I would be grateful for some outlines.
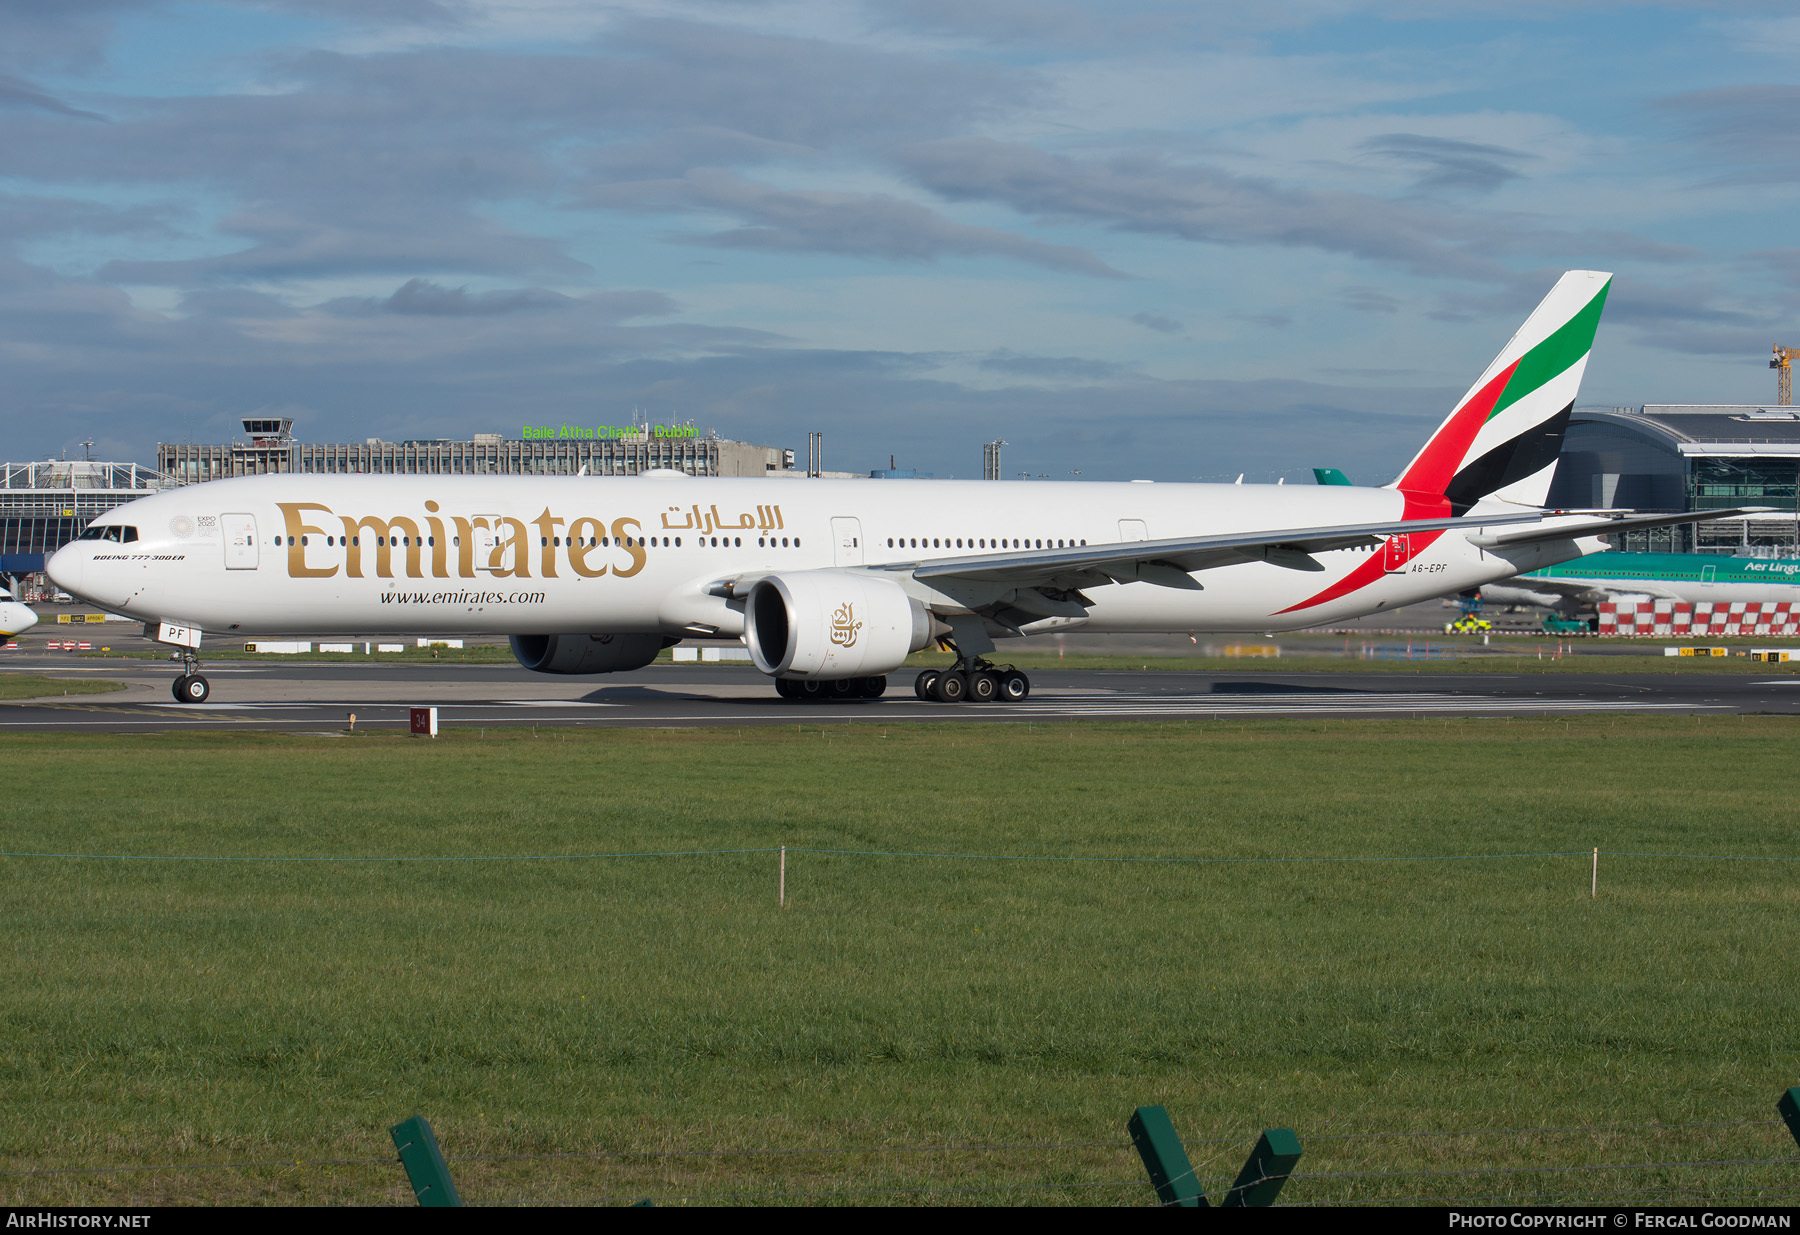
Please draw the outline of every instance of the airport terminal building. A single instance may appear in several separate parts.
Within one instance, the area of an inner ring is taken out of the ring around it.
[[[182,485],[240,476],[281,473],[507,475],[631,475],[660,467],[698,476],[765,476],[792,468],[793,452],[696,433],[690,426],[633,425],[606,436],[548,436],[531,439],[506,439],[500,434],[476,434],[469,440],[417,439],[392,442],[371,438],[361,443],[308,443],[295,440],[291,418],[244,418],[247,440],[218,444],[164,443],[157,447],[157,469]]]
[[[1800,549],[1800,409],[1749,405],[1646,405],[1639,408],[1577,408],[1571,417],[1549,496],[1550,505],[1568,508],[1628,508],[1654,512],[1759,505],[1777,508],[1771,515],[1624,533],[1617,548],[1638,552],[1792,553]]]

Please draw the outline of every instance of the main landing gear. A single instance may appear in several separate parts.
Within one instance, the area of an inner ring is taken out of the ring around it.
[[[976,702],[1021,702],[1030,694],[1030,684],[1027,675],[1013,668],[998,668],[978,658],[948,669],[926,669],[919,674],[914,683],[915,694],[921,700],[945,703]]]
[[[783,699],[805,702],[839,702],[860,699],[875,699],[881,697],[887,688],[887,676],[881,675],[871,677],[825,680],[777,678],[775,682],[777,693]]]
[[[199,662],[190,651],[185,650],[180,654],[184,672],[172,684],[172,694],[177,703],[205,703],[210,694],[210,686],[206,679],[199,674]]]

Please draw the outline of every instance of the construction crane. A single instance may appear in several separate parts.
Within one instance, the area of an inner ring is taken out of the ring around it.
[[[1800,354],[1800,350],[1775,345],[1769,367],[1778,370],[1778,406],[1791,406],[1791,385],[1792,363],[1796,356]]]

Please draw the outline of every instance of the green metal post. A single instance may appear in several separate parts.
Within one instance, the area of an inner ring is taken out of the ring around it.
[[[1793,1087],[1786,1091],[1778,1101],[1777,1108],[1791,1134],[1800,1142],[1800,1087]]]
[[[430,1125],[422,1116],[415,1116],[389,1129],[419,1205],[423,1207],[460,1207],[462,1203],[453,1182]]]
[[[1256,1146],[1226,1197],[1220,1203],[1222,1207],[1265,1207],[1273,1205],[1294,1166],[1302,1155],[1301,1145],[1295,1133],[1287,1128],[1264,1130]]]
[[[1141,1157],[1160,1201],[1166,1206],[1207,1207],[1208,1203],[1196,1178],[1192,1167],[1165,1108],[1161,1106],[1145,1106],[1137,1109],[1128,1124],[1129,1134]]]

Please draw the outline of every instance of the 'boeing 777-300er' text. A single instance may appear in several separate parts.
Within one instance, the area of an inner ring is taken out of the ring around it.
[[[941,641],[957,650],[956,667],[922,674],[914,689],[938,701],[1024,698],[1027,678],[989,663],[997,639],[1076,626],[1091,631],[1263,631],[1309,627],[1422,601],[1607,548],[1605,532],[1733,515],[1733,510],[1642,517],[1541,508],[1611,280],[1607,273],[1567,272],[1397,479],[1385,487],[1174,484],[720,479],[656,470],[629,477],[278,474],[230,479],[171,490],[109,511],[50,559],[48,575],[63,590],[146,623],[147,635],[184,649],[176,699],[200,703],[209,693],[195,657],[203,634],[505,634],[524,667],[558,675],[634,670],[683,638],[743,638],[755,663],[786,697],[876,696],[910,653]]]

